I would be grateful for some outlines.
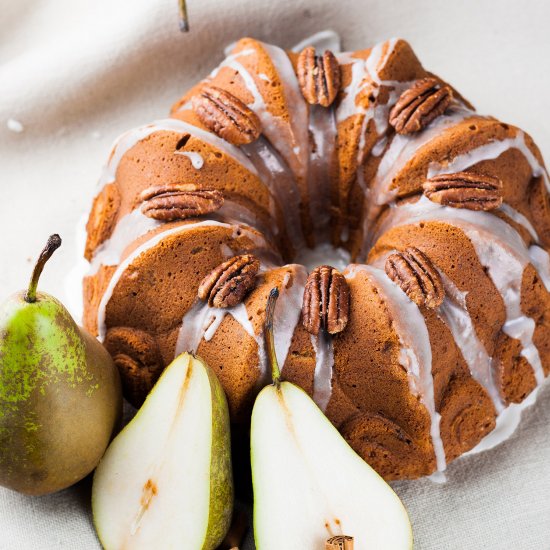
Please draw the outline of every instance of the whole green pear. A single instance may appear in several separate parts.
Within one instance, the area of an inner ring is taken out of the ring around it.
[[[0,485],[26,494],[41,495],[57,491],[76,483],[95,468],[103,454],[119,421],[122,409],[121,387],[118,373],[109,354],[97,340],[78,326],[64,306],[56,299],[48,294],[36,291],[39,277],[46,262],[62,242],[58,235],[52,235],[49,239],[35,267],[28,290],[17,293],[0,306]]]

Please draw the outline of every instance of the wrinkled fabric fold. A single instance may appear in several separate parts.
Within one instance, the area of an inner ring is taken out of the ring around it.
[[[503,0],[496,11],[492,0],[469,0],[441,9],[431,0],[400,1],[350,0],[344,4],[327,0],[281,0],[275,3],[264,0],[187,0],[191,32],[180,34],[176,0],[113,2],[98,0],[92,3],[63,0],[0,0],[0,269],[0,299],[25,286],[30,269],[27,259],[38,252],[46,235],[59,231],[65,241],[64,252],[55,258],[43,279],[44,288],[69,304],[75,291],[62,283],[77,261],[77,223],[87,213],[104,161],[115,138],[129,128],[169,116],[166,107],[222,60],[224,46],[246,35],[288,48],[317,31],[331,27],[342,35],[344,49],[359,49],[400,34],[417,48],[425,64],[467,92],[481,112],[489,112],[526,128],[534,137],[547,157],[550,153],[549,113],[544,93],[550,86],[550,36],[544,27],[550,16],[550,5],[540,0],[522,6],[511,0]],[[423,480],[393,484],[411,513],[417,548],[546,548],[550,539],[550,438],[546,437],[550,418],[550,386],[544,386],[536,406],[526,412],[521,428],[508,442],[486,453],[465,458],[449,466],[447,484],[442,486]],[[61,493],[36,500],[0,488],[0,549],[100,548],[93,530],[90,506],[90,480]],[[243,550],[254,548],[250,532]]]

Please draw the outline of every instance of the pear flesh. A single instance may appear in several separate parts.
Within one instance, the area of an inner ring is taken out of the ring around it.
[[[306,550],[324,549],[325,540],[335,535],[348,535],[354,537],[354,550],[398,550],[412,548],[412,533],[407,513],[398,497],[377,473],[355,453],[312,400],[303,390],[287,381],[262,389],[253,408],[251,431],[251,454],[254,492],[254,528],[256,544],[259,550]]]
[[[412,548],[412,531],[406,510],[395,493],[373,469],[356,454],[313,401],[303,390],[289,382],[282,381],[275,350],[273,327],[275,304],[279,294],[278,289],[273,287],[268,298],[264,331],[268,358],[271,364],[273,384],[264,388],[257,397],[252,411],[251,428],[251,458],[254,499],[254,528],[256,547],[260,550],[323,550],[326,540],[338,534],[353,537],[355,550],[403,550]]]
[[[106,550],[129,548],[133,550],[158,548],[213,549],[219,545],[229,528],[233,503],[233,491],[230,448],[229,413],[223,388],[214,373],[200,360],[186,353],[176,358],[165,370],[135,417],[115,439],[108,449],[95,474],[92,495],[94,522],[101,542]]]
[[[63,305],[53,297],[36,289],[40,268],[32,285],[32,298],[29,300],[29,291],[17,293],[0,306],[0,485],[23,493],[41,495],[64,489],[82,479],[96,467],[108,444],[122,413],[122,397],[118,372],[109,354],[98,341],[78,326]],[[43,259],[43,264],[60,243],[58,235],[57,239]]]

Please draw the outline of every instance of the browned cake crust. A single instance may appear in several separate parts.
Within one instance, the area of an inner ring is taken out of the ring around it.
[[[225,61],[172,106],[171,118],[128,132],[115,144],[90,214],[85,255],[92,265],[84,283],[85,325],[105,342],[122,374],[126,398],[138,407],[164,368],[182,350],[199,353],[216,372],[227,394],[233,422],[246,427],[255,395],[269,380],[262,330],[268,293],[276,285],[281,293],[275,315],[275,341],[283,377],[299,385],[312,396],[353,448],[386,479],[415,478],[444,470],[448,463],[473,448],[505,418],[508,405],[522,403],[550,372],[550,262],[546,249],[550,244],[549,182],[542,158],[532,139],[517,128],[475,113],[471,105],[446,83],[425,70],[405,40],[390,41],[353,53],[289,52],[246,37],[237,43]],[[341,270],[324,268],[309,275],[304,265],[283,263],[298,259],[305,247],[329,242],[348,251],[354,263]]]

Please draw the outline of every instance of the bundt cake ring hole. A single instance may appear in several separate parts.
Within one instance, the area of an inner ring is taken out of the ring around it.
[[[297,251],[293,262],[305,266],[306,270],[310,273],[317,267],[324,265],[329,265],[341,272],[350,264],[351,258],[349,251],[342,247],[337,247],[329,242],[322,242],[312,248],[304,247]]]

